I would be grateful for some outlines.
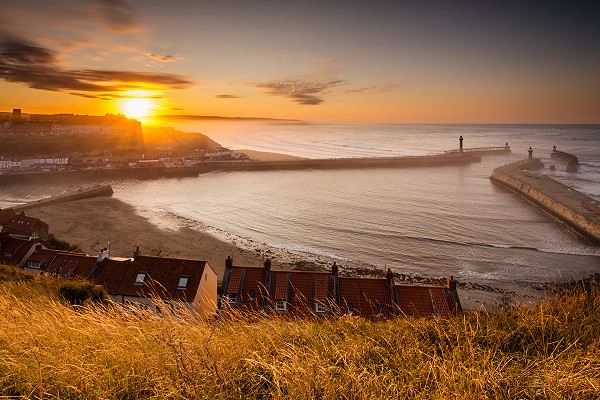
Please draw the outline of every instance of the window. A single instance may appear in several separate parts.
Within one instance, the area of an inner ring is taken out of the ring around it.
[[[255,290],[250,290],[249,293],[249,299],[250,301],[254,301],[255,299]]]
[[[227,300],[228,304],[233,305],[235,305],[237,302],[237,294],[233,293],[228,293],[227,296]]]
[[[31,268],[40,268],[39,262],[35,261],[28,261],[28,266]]]
[[[181,276],[179,279],[178,285],[177,288],[180,289],[186,289],[188,284],[189,278],[189,276]]]
[[[383,315],[383,305],[379,304],[376,305],[378,315]]]
[[[141,272],[137,274],[136,278],[134,283],[137,285],[142,285],[146,279],[147,273],[143,272]]]
[[[347,303],[347,306],[348,314],[353,314],[353,304],[351,303]]]
[[[326,313],[327,311],[327,307],[322,302],[316,301],[315,302],[315,313],[320,314]]]
[[[287,310],[287,302],[282,300],[279,300],[275,302],[275,310],[279,312],[286,312]]]

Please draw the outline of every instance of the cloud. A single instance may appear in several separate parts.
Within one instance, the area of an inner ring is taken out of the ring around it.
[[[133,7],[123,0],[94,0],[99,6],[99,17],[105,22],[111,31],[118,32],[126,32],[134,30],[138,28]]]
[[[171,62],[175,60],[173,56],[171,54],[167,54],[163,56],[151,53],[146,53],[145,55],[150,58],[161,62]]]
[[[347,82],[337,79],[309,80],[303,79],[285,79],[281,80],[276,80],[255,84],[256,87],[266,89],[268,94],[287,97],[302,105],[318,105],[325,101],[323,97],[329,94],[333,94],[333,89]]]
[[[215,98],[226,99],[235,99],[242,98],[242,97],[234,95],[228,94],[219,94],[214,96]]]
[[[87,69],[77,70],[63,68],[59,65],[57,53],[32,42],[14,36],[0,35],[0,78],[10,82],[21,83],[35,89],[64,92],[85,97],[92,97],[104,99],[113,98],[118,98],[121,93],[128,90],[145,89],[149,86],[153,86],[157,89],[181,89],[191,86],[192,82],[185,78],[177,75],[144,72],[98,70]]]
[[[358,94],[374,92],[375,93],[383,93],[391,91],[399,87],[403,86],[399,84],[387,84],[385,85],[372,85],[367,87],[363,87],[354,89],[350,89],[344,92],[346,94]]]

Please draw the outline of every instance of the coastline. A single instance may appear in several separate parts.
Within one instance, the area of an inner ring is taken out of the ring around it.
[[[238,265],[262,265],[264,258],[271,258],[275,269],[329,270],[332,260],[316,255],[297,253],[254,242],[250,239],[237,237],[229,233],[159,210],[139,209],[116,198],[103,197],[77,200],[71,202],[34,207],[27,211],[27,215],[41,219],[50,225],[50,232],[60,239],[77,245],[88,254],[95,255],[110,242],[111,257],[132,257],[134,245],[139,245],[142,254],[156,256],[198,259],[207,260],[222,280],[226,256],[231,255]],[[504,286],[500,288],[469,282],[459,282],[459,293],[464,310],[492,309],[502,304],[520,301],[524,303],[537,302],[545,296],[545,292],[517,284]],[[344,260],[338,262],[344,275],[379,276],[384,271],[371,266]],[[401,274],[396,274],[396,282],[400,284],[415,284],[436,285],[445,284],[444,276],[435,278]]]

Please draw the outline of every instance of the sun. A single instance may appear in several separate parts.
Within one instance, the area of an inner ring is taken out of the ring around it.
[[[127,117],[139,119],[144,119],[148,117],[153,114],[157,107],[156,103],[153,99],[142,97],[129,97],[122,100],[119,108]]]

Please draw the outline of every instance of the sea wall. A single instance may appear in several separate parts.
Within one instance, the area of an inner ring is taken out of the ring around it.
[[[497,168],[492,173],[490,180],[518,193],[554,216],[561,221],[592,242],[600,245],[600,214],[597,206],[599,202],[547,176],[534,171],[544,167],[539,159],[521,161]]]
[[[42,206],[70,201],[94,197],[107,196],[112,196],[113,190],[110,185],[102,185],[79,190],[75,192],[52,197],[31,202],[19,206],[11,207],[16,211],[21,211]]]
[[[227,161],[205,162],[198,165],[200,172],[223,171],[241,171],[274,170],[317,169],[340,169],[363,168],[395,168],[425,166],[433,166],[463,164],[481,161],[481,157],[474,155],[432,155],[430,156],[400,157],[343,158],[323,159],[307,159],[272,161]]]
[[[465,155],[439,155],[404,157],[339,158],[325,159],[306,159],[275,161],[216,161],[202,162],[192,167],[185,167],[167,168],[162,166],[135,168],[110,168],[53,172],[32,172],[12,173],[0,175],[0,184],[25,183],[34,183],[52,181],[78,180],[87,181],[130,178],[137,179],[150,179],[166,177],[194,177],[201,173],[220,171],[250,171],[273,170],[326,169],[377,168],[394,168],[428,166],[458,165],[479,162],[482,158],[477,155]]]

